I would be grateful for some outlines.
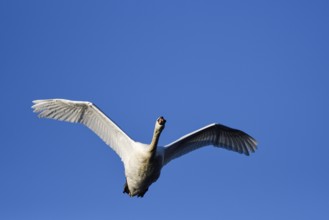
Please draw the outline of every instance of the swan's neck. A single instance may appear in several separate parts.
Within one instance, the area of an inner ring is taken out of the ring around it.
[[[154,131],[153,137],[151,142],[150,147],[151,156],[153,157],[155,155],[157,148],[159,139],[162,129],[160,129],[156,127]]]

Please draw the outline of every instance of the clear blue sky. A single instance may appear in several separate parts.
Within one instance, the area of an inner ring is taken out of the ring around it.
[[[329,5],[328,1],[148,1],[16,1],[2,0],[0,4],[0,96],[2,103],[0,110],[1,119],[0,176],[0,219],[12,220],[131,219],[242,219],[246,220],[265,219],[329,219],[329,159],[328,133],[329,115]],[[175,160],[164,169],[160,178],[150,189],[143,199],[130,198],[122,193],[124,181],[123,167],[118,157],[94,134],[83,126],[37,118],[30,108],[32,99],[61,98],[93,101],[134,139],[143,142],[150,142],[156,118],[160,115],[166,116],[167,124],[160,141],[164,145],[192,131],[210,123],[217,122],[243,130],[256,138],[259,143],[259,150],[249,157],[220,149],[208,147]]]

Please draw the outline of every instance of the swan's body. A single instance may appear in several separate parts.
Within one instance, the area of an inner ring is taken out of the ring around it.
[[[131,196],[136,196],[143,197],[150,185],[159,178],[162,167],[172,160],[192,151],[207,145],[212,145],[248,155],[256,150],[257,142],[250,136],[242,131],[234,129],[218,124],[211,124],[191,133],[164,147],[158,146],[158,141],[161,133],[164,128],[166,121],[162,116],[157,119],[151,144],[144,144],[134,141],[126,134],[109,118],[98,108],[92,103],[88,102],[64,100],[65,99],[50,99],[46,100],[39,100],[33,101],[34,105],[32,107],[39,117],[50,118],[65,121],[84,124],[94,132],[108,145],[118,154],[124,164],[126,181],[123,191]]]

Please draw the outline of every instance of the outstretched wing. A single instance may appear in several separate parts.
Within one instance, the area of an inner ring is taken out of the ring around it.
[[[109,118],[97,107],[93,103],[89,102],[78,101],[74,101],[62,99],[48,99],[46,100],[37,100],[33,101],[34,105],[32,107],[40,118],[48,118],[75,123],[80,123],[85,125],[98,135],[99,137],[117,153],[124,162],[125,159],[133,149],[134,141],[126,134]]]
[[[164,147],[164,164],[166,164],[170,161],[192,151],[208,145],[212,145],[217,147],[221,147],[229,150],[248,155],[253,152],[257,149],[257,144],[256,140],[244,132],[239,130],[230,128],[226,126],[219,124],[211,124],[207,126],[193,132],[184,136],[176,141]]]

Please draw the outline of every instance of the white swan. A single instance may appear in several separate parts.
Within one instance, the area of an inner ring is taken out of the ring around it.
[[[143,197],[150,185],[159,178],[162,167],[170,161],[194,150],[208,145],[212,145],[248,155],[256,150],[257,146],[256,140],[242,131],[230,128],[220,124],[211,124],[184,136],[176,141],[163,147],[157,146],[160,135],[165,126],[166,121],[163,117],[159,117],[156,121],[153,138],[150,144],[145,144],[134,141],[126,134],[94,104],[90,102],[76,101],[61,99],[49,99],[47,100],[37,100],[33,101],[34,105],[32,107],[39,117],[44,118],[50,118],[65,121],[84,124],[94,132],[108,145],[117,153],[123,162],[125,170],[126,181],[123,192],[133,196]]]

